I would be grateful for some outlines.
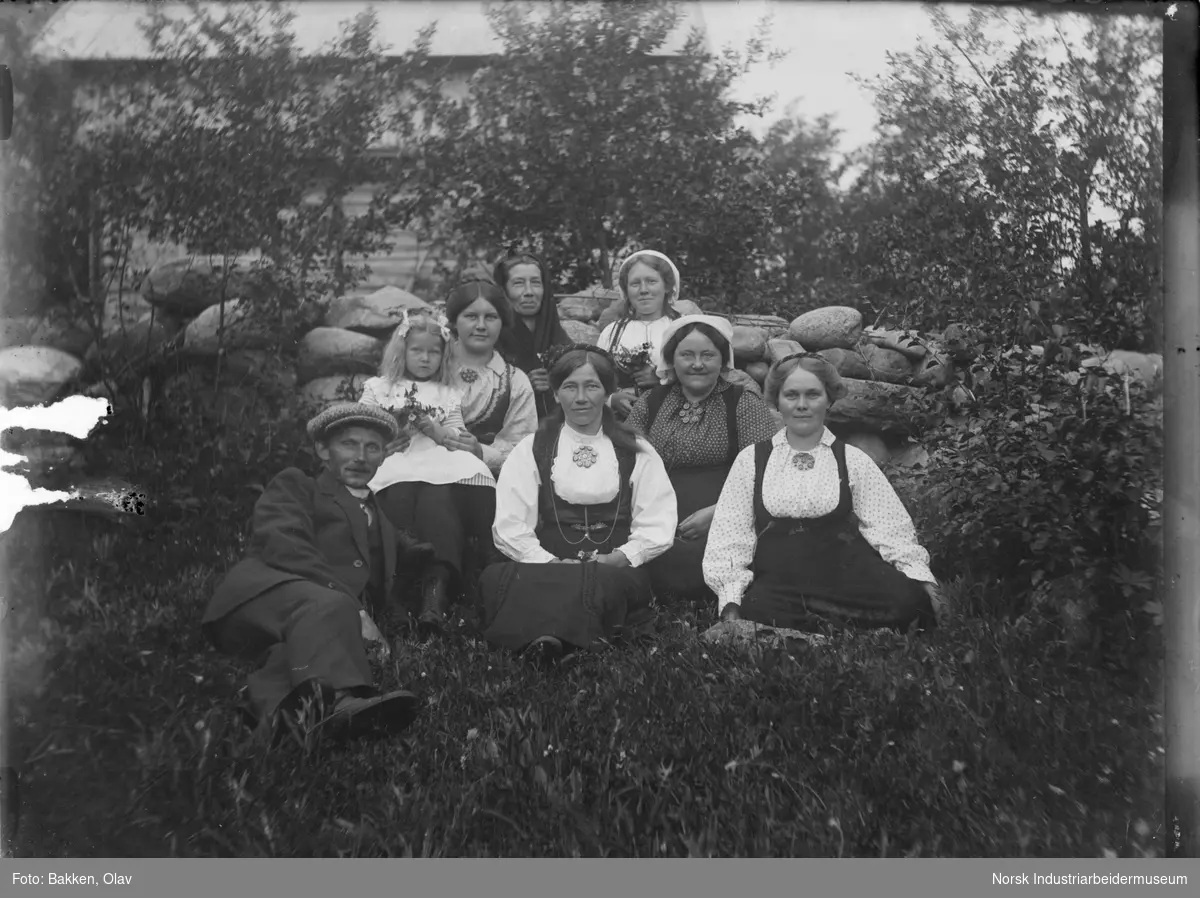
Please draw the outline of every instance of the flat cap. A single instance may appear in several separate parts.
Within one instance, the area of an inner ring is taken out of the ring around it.
[[[398,425],[394,416],[388,411],[380,407],[354,402],[340,402],[327,407],[309,421],[307,425],[307,432],[312,439],[320,440],[331,428],[354,425],[368,427],[385,434],[389,441],[396,438],[398,431]]]

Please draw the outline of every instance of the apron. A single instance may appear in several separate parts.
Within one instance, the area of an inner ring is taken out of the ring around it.
[[[758,540],[752,567],[754,578],[741,601],[742,617],[769,626],[809,630],[828,620],[865,628],[905,627],[916,619],[932,619],[932,605],[921,585],[886,562],[861,534],[853,505],[845,457],[845,444],[839,439],[832,444],[840,483],[838,506],[830,513],[816,518],[776,518],[766,510],[762,497],[765,469],[773,448],[770,439],[756,444],[755,511]]]
[[[694,512],[716,504],[738,452],[737,406],[744,388],[736,385],[724,390],[726,418],[727,456],[722,464],[671,468],[667,473],[676,494],[678,518],[681,522]],[[702,574],[702,563],[707,543],[707,534],[697,539],[685,540],[677,537],[670,549],[647,565],[656,594],[678,596],[693,595],[709,591]],[[656,387],[648,398],[645,431],[648,436],[671,386]]]
[[[554,636],[570,646],[586,647],[599,640],[615,638],[627,630],[643,627],[653,622],[652,597],[649,575],[641,568],[618,568],[586,561],[580,564],[526,563],[508,561],[486,567],[479,581],[484,639],[496,647],[518,651],[540,636]],[[606,553],[628,542],[632,521],[631,477],[636,459],[631,451],[617,449],[620,485],[616,497],[608,503],[586,506],[567,503],[554,493],[550,470],[557,448],[558,434],[538,431],[534,439],[534,453],[541,481],[539,492],[539,523],[536,533],[543,548],[560,558],[576,558],[579,552]]]

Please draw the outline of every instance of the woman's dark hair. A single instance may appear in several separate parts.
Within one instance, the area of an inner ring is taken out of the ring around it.
[[[813,374],[823,383],[830,405],[845,396],[847,388],[835,366],[829,361],[818,354],[805,352],[791,355],[780,360],[772,365],[764,382],[764,398],[770,406],[778,410],[778,397],[783,384],[798,367]]]
[[[731,367],[733,358],[732,348],[728,340],[711,325],[701,321],[686,324],[679,328],[663,346],[662,351],[662,357],[666,367],[673,367],[675,353],[681,341],[693,332],[698,332],[709,339],[720,352],[723,368]]]
[[[610,355],[600,348],[585,344],[576,344],[559,356],[550,369],[549,376],[552,392],[557,393],[567,379],[577,370],[588,364],[593,366],[608,396],[617,390],[617,369]],[[606,404],[602,410],[601,426],[604,433],[616,447],[636,453],[640,450],[635,431],[623,423],[617,421],[610,408]],[[556,409],[539,424],[539,431],[554,432],[565,424],[565,414],[561,406],[556,404]]]
[[[671,305],[671,299],[678,299],[678,284],[672,267],[665,259],[646,253],[634,253],[622,265],[619,271],[618,280],[625,307],[622,317],[618,320],[613,332],[612,343],[614,347],[618,346],[624,331],[628,324],[635,317],[634,305],[628,300],[628,285],[629,273],[634,264],[641,263],[650,267],[663,278],[665,288],[662,314],[671,319],[678,319],[682,314]]]
[[[512,312],[505,292],[495,284],[483,279],[473,279],[463,281],[450,291],[446,299],[445,310],[446,317],[453,333],[457,336],[457,319],[469,306],[479,299],[484,299],[496,309],[503,327],[510,327],[512,323]]]

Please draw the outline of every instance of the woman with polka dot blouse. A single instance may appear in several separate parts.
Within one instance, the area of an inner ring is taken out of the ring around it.
[[[919,545],[911,518],[883,473],[864,452],[837,439],[823,426],[829,407],[845,394],[845,386],[833,365],[818,355],[800,352],[773,365],[765,384],[766,400],[780,411],[785,426],[777,435],[739,452],[717,503],[702,564],[705,581],[718,597],[718,612],[723,620],[743,618],[772,626],[809,629],[822,620],[867,627],[905,627],[915,621],[927,623],[944,608],[926,550]]]

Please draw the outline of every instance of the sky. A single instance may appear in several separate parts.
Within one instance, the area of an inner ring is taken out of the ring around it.
[[[747,119],[743,124],[760,134],[792,104],[798,113],[812,120],[825,113],[835,114],[835,126],[843,129],[841,148],[843,153],[866,144],[872,137],[876,117],[869,93],[857,84],[852,75],[874,77],[886,72],[888,52],[912,52],[920,38],[935,34],[921,2],[848,0],[701,0],[711,48],[719,50],[730,44],[740,50],[766,12],[774,13],[769,43],[777,49],[790,51],[788,57],[770,68],[764,63],[745,77],[738,89],[739,100],[774,93],[777,98],[771,114],[763,119]],[[971,10],[970,3],[945,3],[940,6],[954,20],[965,21]],[[1083,25],[1084,15],[1062,16],[1068,34]]]

